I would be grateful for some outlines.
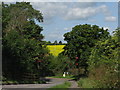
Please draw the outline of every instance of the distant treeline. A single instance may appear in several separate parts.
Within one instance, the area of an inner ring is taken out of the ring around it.
[[[59,41],[59,43],[56,39],[53,43],[50,41],[46,41],[45,44],[48,45],[66,45],[66,43],[62,43],[62,41]]]

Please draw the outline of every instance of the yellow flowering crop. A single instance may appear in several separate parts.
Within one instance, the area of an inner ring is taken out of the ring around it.
[[[66,45],[47,45],[47,48],[51,51],[49,52],[55,56],[59,56],[57,55],[62,52],[63,51],[64,51],[63,47]]]

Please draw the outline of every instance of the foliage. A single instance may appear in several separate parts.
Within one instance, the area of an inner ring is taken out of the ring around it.
[[[3,22],[3,40],[2,38],[3,44],[2,42],[3,48],[3,59],[2,63],[3,67],[3,75],[8,78],[12,79],[16,79],[21,80],[23,77],[25,73],[34,73],[38,76],[42,76],[46,75],[46,71],[50,71],[47,68],[47,66],[50,61],[48,60],[49,56],[49,50],[46,49],[46,47],[43,47],[42,44],[43,35],[41,33],[42,29],[43,28],[35,24],[35,20],[39,21],[37,22],[42,22],[43,20],[42,14],[38,11],[34,9],[33,10],[32,4],[31,6],[29,2],[15,2],[17,3],[8,5],[3,3],[2,6],[3,13],[2,15],[3,19],[2,24]]]
[[[46,41],[47,46],[48,45],[51,45],[52,44],[51,41]]]
[[[32,8],[32,4],[31,6],[29,2],[16,2],[16,4],[12,4],[8,5],[3,3],[2,6],[2,12],[3,10],[2,15],[3,21],[2,19],[3,26],[2,24],[3,30],[3,34],[11,30],[16,29],[20,32],[21,32],[21,31],[24,27],[22,26],[26,26],[26,22],[27,23],[30,21],[34,21],[34,19],[35,19],[40,22],[43,21],[43,18],[41,13],[38,13],[40,12]]]
[[[78,82],[78,86],[81,88],[95,88],[96,82],[88,78],[81,78]]]
[[[65,72],[69,70],[71,67],[72,69],[72,64],[69,59],[69,57],[67,57],[61,54],[59,54],[58,57],[53,57],[51,61],[50,67],[54,74],[58,76],[62,76],[63,72]],[[70,65],[71,65],[71,66],[70,67]]]
[[[54,45],[57,45],[57,40],[55,40],[54,43]]]
[[[92,49],[95,45],[96,42],[104,39],[108,38],[109,34],[107,31],[108,30],[105,30],[96,25],[91,25],[86,24],[82,25],[77,25],[71,29],[73,30],[69,32],[64,34],[64,38],[65,36],[64,40],[68,42],[67,43],[65,47],[64,48],[63,54],[68,56],[73,61],[77,68],[82,67],[86,69],[87,71],[88,64],[86,63],[90,55]]]
[[[53,43],[44,41],[41,40],[45,37],[41,34],[43,28],[36,24],[35,21],[42,22],[43,22],[43,18],[42,13],[36,10],[32,7],[29,2],[16,2],[15,4],[11,4],[9,5],[2,3],[2,19],[3,17],[2,24],[3,29],[2,32],[2,43],[3,59],[2,63],[4,80],[5,79],[5,83],[11,84],[12,83],[37,83],[37,81],[31,80],[27,80],[26,76],[31,73],[31,77],[35,77],[34,79],[41,77],[60,74],[66,71],[74,70],[79,72],[79,70],[75,70],[76,68],[85,69],[85,74],[87,74],[87,70],[89,70],[89,74],[88,78],[80,79],[79,83],[82,87],[109,88],[118,88],[120,87],[118,79],[119,72],[120,48],[120,28],[119,28],[115,30],[113,36],[109,36],[107,29],[105,30],[96,25],[90,25],[86,24],[82,25],[77,25],[71,29],[73,30],[69,32],[64,34],[64,39],[68,43],[65,45],[58,45],[57,40]],[[16,82],[16,80],[18,80],[22,81],[25,77],[26,80],[22,82]],[[46,45],[48,44],[56,44],[54,45]],[[59,44],[62,44],[62,42],[59,42]],[[90,81],[87,83],[88,79]],[[38,82],[41,83],[42,81]]]
[[[66,43],[62,43],[62,41],[59,41],[59,43],[56,41],[58,40],[54,41],[54,43],[53,43],[50,41],[44,41],[44,44],[49,45],[66,45]]]
[[[59,41],[59,45],[62,45],[62,41]]]
[[[119,88],[119,81],[118,83],[119,80],[117,72],[116,74],[113,70],[109,70],[111,69],[105,66],[100,66],[100,67],[92,69],[92,71],[90,71],[90,73],[88,77],[89,78],[81,78],[78,82],[79,87],[84,88]]]
[[[92,80],[98,80],[97,85],[97,87],[102,88],[100,87],[109,88],[118,88],[120,87],[119,84],[119,80],[118,82],[119,76],[118,78],[119,72],[119,67],[120,53],[119,48],[120,50],[120,42],[118,38],[120,38],[120,29],[118,28],[115,32],[113,36],[112,37],[108,39],[103,41],[99,41],[96,45],[92,51],[88,62],[89,68],[89,78],[92,78]]]

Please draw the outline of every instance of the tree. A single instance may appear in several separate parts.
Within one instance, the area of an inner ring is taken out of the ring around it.
[[[114,31],[113,37],[112,35],[110,38],[109,38],[103,41],[98,41],[95,46],[92,50],[90,57],[88,61],[89,69],[89,76],[93,76],[96,81],[98,79],[102,84],[102,86],[98,84],[98,86],[104,88],[102,87],[114,88],[118,88],[120,87],[118,79],[119,77],[118,78],[119,72],[119,67],[120,61],[119,63],[120,57],[120,40],[119,42],[120,34],[120,29],[119,28],[115,30],[117,31]],[[98,75],[99,74],[101,75]]]
[[[59,41],[59,44],[62,45],[62,41]]]
[[[3,13],[2,11],[3,23],[2,21],[3,25],[3,33],[6,32],[7,32],[13,29],[17,29],[18,31],[23,29],[23,26],[25,26],[28,20],[29,21],[34,21],[35,19],[39,22],[42,22],[43,20],[42,14],[38,11],[33,8],[31,4],[30,6],[30,2],[16,2],[16,4],[12,4],[8,5],[3,3],[2,6],[3,8],[2,9]],[[7,29],[4,29],[5,28]]]
[[[59,54],[58,57],[52,57],[52,58],[51,62],[50,67],[56,76],[57,75],[59,74],[67,71],[71,68],[72,68],[72,65],[70,64],[72,64],[69,59],[69,58],[61,54]]]
[[[94,44],[98,42],[97,41],[103,40],[109,37],[109,34],[106,28],[106,30],[102,29],[104,28],[99,28],[99,26],[95,25],[91,25],[86,24],[82,25],[77,25],[71,29],[73,30],[69,32],[64,34],[64,38],[65,36],[64,40],[68,42],[67,43],[65,47],[64,46],[64,50],[63,54],[66,55],[68,55],[72,61],[74,61],[76,66],[79,68],[80,67],[85,68],[86,72],[87,71],[87,67],[88,67],[87,61],[90,55],[92,48],[96,45]]]
[[[40,76],[43,73],[40,73],[40,70],[43,70],[42,72],[46,72],[42,69],[44,69],[49,62],[50,61],[46,60],[48,56],[48,50],[42,46],[42,42],[43,36],[41,33],[42,29],[43,30],[41,26],[36,25],[35,20],[39,21],[37,22],[41,22],[43,21],[43,17],[41,13],[33,8],[32,5],[31,6],[29,2],[16,2],[16,4],[11,4],[9,5],[2,3],[2,8],[3,12],[2,16],[3,18],[2,22],[3,28],[3,38],[2,42],[3,48],[3,59],[2,63],[3,67],[3,75],[8,78],[15,79],[22,79],[23,75],[26,73],[34,73]],[[40,65],[39,68],[36,66]],[[43,61],[41,62],[36,62],[38,61]]]
[[[57,45],[57,40],[55,40],[54,43],[54,45]]]
[[[47,43],[48,45],[52,44],[51,41],[48,41]]]

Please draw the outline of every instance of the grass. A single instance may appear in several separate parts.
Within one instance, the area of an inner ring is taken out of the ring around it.
[[[19,81],[11,80],[7,80],[5,81],[1,81],[0,83],[3,85],[9,85],[22,84],[40,84],[47,83],[44,81],[32,81],[26,80],[24,81],[20,80],[22,81],[17,80]]]
[[[2,81],[1,84],[5,85],[18,84],[20,82],[13,80],[8,80],[6,81]]]
[[[60,76],[51,76],[51,78],[63,78],[70,79],[74,79],[73,75],[67,75],[66,77]],[[49,76],[49,78],[50,78],[50,77]]]
[[[62,88],[62,90],[67,90],[71,85],[71,83],[69,82],[64,82],[63,84],[57,85],[50,88],[47,90],[54,90]]]
[[[62,52],[63,51],[64,51],[63,47],[66,45],[47,45],[47,48],[51,51],[49,52],[55,56],[59,56],[57,55]]]

